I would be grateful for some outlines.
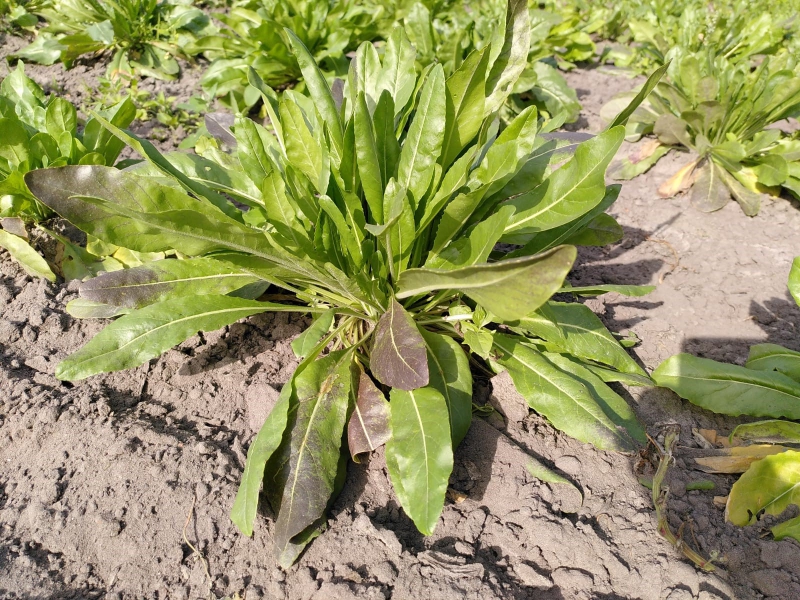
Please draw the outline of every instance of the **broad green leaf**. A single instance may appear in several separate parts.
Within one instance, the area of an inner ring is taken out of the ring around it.
[[[290,29],[284,29],[289,39],[303,76],[305,84],[316,107],[323,120],[327,125],[334,144],[338,149],[338,153],[340,156],[343,145],[343,128],[340,116],[327,81],[317,65],[316,61],[304,44]]]
[[[486,262],[490,254],[502,235],[506,224],[514,211],[513,207],[503,206],[493,215],[479,223],[466,234],[444,248],[440,253],[430,256],[425,266],[432,269],[454,269]]]
[[[302,110],[295,100],[291,96],[283,95],[279,107],[279,113],[284,135],[284,141],[286,145],[286,154],[289,162],[309,179],[319,193],[325,193],[328,185],[328,179],[326,170],[324,150],[310,130]],[[316,215],[305,215],[313,220]]]
[[[626,296],[633,297],[639,297],[647,295],[656,289],[656,286],[642,285],[624,285],[602,284],[594,286],[572,286],[561,288],[558,293],[572,293],[581,296],[595,296],[607,293],[615,293]]]
[[[557,170],[544,182],[530,191],[508,201],[517,211],[506,228],[508,242],[519,240],[526,240],[526,234],[549,230],[569,222],[593,208],[602,201],[605,195],[605,172],[607,167],[623,140],[624,132],[622,126],[607,131],[579,145],[574,156],[568,163]]]
[[[380,97],[373,116],[376,150],[382,181],[387,182],[395,176],[400,154],[400,147],[395,132],[395,123],[394,119],[395,113],[394,104],[389,91],[384,91]]]
[[[758,344],[751,347],[747,361],[745,366],[750,369],[766,371],[776,371],[784,374],[796,381],[800,382],[800,352],[793,351],[776,344]]]
[[[206,296],[177,298],[150,305],[113,322],[79,350],[61,362],[56,369],[56,377],[62,380],[73,381],[85,378],[95,374],[132,368],[144,363],[202,330],[212,331],[233,323],[243,318],[263,312],[274,311],[308,312],[308,307],[282,305],[266,302],[259,302],[226,296]]]
[[[796,303],[800,306],[800,256],[794,259],[790,272],[788,283],[788,288]]]
[[[69,133],[71,136],[75,136],[77,125],[77,112],[74,106],[69,102],[61,98],[55,98],[48,104],[45,115],[45,125],[48,133],[55,138],[65,132]]]
[[[158,260],[139,267],[102,274],[81,284],[80,295],[84,299],[113,306],[132,308],[139,308],[171,298],[205,295],[224,295],[260,280],[258,277],[229,263],[211,258],[194,258],[185,260]]]
[[[55,283],[56,277],[45,259],[40,255],[22,238],[0,229],[0,247],[6,249],[13,258],[18,261],[24,270],[32,276],[45,278]]]
[[[187,189],[204,198],[224,214],[236,220],[241,220],[241,212],[221,195],[201,183],[190,178],[175,167],[148,141],[138,137],[128,131],[122,129],[115,124],[115,119],[108,119],[96,112],[92,112],[92,117],[121,141],[128,145],[167,175],[174,177]],[[131,111],[125,110],[126,115]],[[120,118],[126,117],[124,113]],[[130,108],[134,109],[131,103]],[[128,118],[123,118],[123,122]]]
[[[269,132],[251,119],[244,117],[237,117],[235,122],[236,146],[237,155],[246,175],[255,185],[257,189],[261,187],[264,179],[274,171],[273,163],[269,155],[269,148],[275,143]]]
[[[290,380],[284,384],[277,402],[268,415],[257,435],[249,447],[244,469],[235,500],[231,510],[230,517],[233,522],[242,533],[248,536],[253,536],[253,527],[256,517],[260,490],[267,462],[280,445],[288,420],[288,414],[294,379],[297,375],[297,370]]]
[[[582,382],[586,385],[605,414],[614,424],[631,438],[642,444],[647,444],[648,439],[645,430],[632,409],[624,399],[614,391],[585,365],[581,364],[572,357],[564,356],[558,353],[544,352],[544,356],[552,363],[565,372],[570,374],[572,378]]]
[[[447,410],[446,402],[440,391],[427,387],[411,391],[392,390],[390,397],[391,423],[392,435],[386,445],[387,465],[390,477],[401,505],[423,535],[432,535],[443,508],[448,481],[453,467],[453,452],[448,420],[441,417]]]
[[[414,208],[418,205],[427,191],[434,173],[434,167],[441,153],[446,119],[445,82],[441,65],[436,65],[431,71],[421,90],[415,113],[402,147],[399,159],[397,182],[409,191]]]
[[[450,289],[462,292],[502,319],[512,321],[527,316],[549,299],[561,286],[576,257],[576,249],[572,246],[561,246],[539,255],[477,265],[450,270],[418,268],[404,271],[398,282],[398,298],[405,298],[433,290]]]
[[[630,356],[592,311],[588,307],[578,303],[549,302],[547,306],[549,314],[555,319],[552,321],[537,313],[530,314],[529,316],[511,324],[515,328],[529,332],[547,341],[554,343],[576,357],[587,359],[611,366],[623,372],[646,376],[645,372]]]
[[[610,169],[608,175],[614,179],[621,180],[629,180],[645,173],[651,168],[664,156],[672,149],[668,146],[659,144],[648,156],[637,161],[633,162],[630,157],[625,158],[617,167]]]
[[[445,88],[446,110],[445,132],[440,163],[446,169],[479,131],[484,113],[486,74],[489,58],[489,47],[487,46],[480,50],[473,51],[453,74],[447,79]]]
[[[657,385],[671,389],[680,396],[703,408],[719,413],[736,416],[743,415],[800,419],[800,384],[781,373],[760,371],[700,358],[687,354],[679,354],[666,360],[653,372],[652,377]]]
[[[621,186],[616,184],[607,186],[604,197],[597,206],[570,222],[558,227],[541,232],[532,236],[523,247],[509,253],[506,257],[511,258],[521,256],[527,256],[539,253],[564,243],[569,239],[576,236],[596,218],[605,212],[618,198]]]
[[[286,461],[281,471],[282,495],[275,525],[274,544],[279,553],[291,543],[292,539],[321,518],[327,508],[336,487],[342,439],[349,408],[351,380],[350,368],[353,356],[352,349],[333,352],[309,364],[294,380],[294,394],[290,405],[287,431],[289,438],[288,446],[280,457]]]
[[[372,214],[372,221],[376,224],[384,224],[383,208],[384,186],[373,125],[364,95],[360,93],[355,102],[354,115],[353,119],[355,126],[355,142],[358,170],[366,200]]]
[[[565,241],[566,244],[581,246],[595,246],[602,247],[620,241],[624,234],[623,229],[619,224],[614,217],[605,213],[601,213],[588,222],[581,230],[574,234],[569,236]]]
[[[487,95],[485,105],[484,114],[488,115],[501,107],[508,96],[512,93],[514,86],[527,65],[528,54],[530,50],[531,38],[531,25],[527,0],[509,0],[507,6],[504,42],[499,54],[494,61],[487,77],[486,87]]]
[[[795,517],[772,527],[771,531],[776,541],[779,541],[788,537],[800,542],[800,517]]]
[[[323,336],[327,334],[331,327],[335,316],[335,309],[329,309],[316,317],[310,326],[297,337],[291,344],[292,350],[298,358],[303,359],[319,344]]]
[[[410,100],[415,88],[416,78],[414,65],[416,53],[407,36],[403,27],[397,26],[392,31],[386,43],[383,62],[383,67],[379,77],[378,84],[379,89],[388,91],[393,99],[395,115],[400,114]]]
[[[429,369],[425,341],[412,317],[396,300],[392,299],[387,310],[379,320],[374,333],[374,342],[370,357],[370,368],[374,376],[385,385],[402,390],[413,390],[427,385],[429,381]]]
[[[750,467],[731,488],[726,507],[726,519],[735,525],[744,526],[753,523],[764,513],[771,515],[779,515],[792,504],[800,505],[800,452],[788,451],[769,456],[753,463]]]
[[[348,444],[350,455],[354,462],[360,462],[358,455],[371,452],[386,443],[391,436],[390,419],[390,407],[383,394],[375,385],[372,380],[360,367],[358,371],[358,388],[356,402],[348,424]]]
[[[497,361],[508,370],[518,391],[526,400],[530,407],[547,418],[556,428],[581,441],[591,443],[603,450],[629,451],[636,448],[630,438],[607,413],[606,403],[598,398],[584,381],[571,375],[572,365],[568,371],[562,370],[541,353],[522,343],[522,338],[495,334],[495,346],[503,355]]]
[[[719,174],[733,197],[739,204],[743,211],[748,216],[754,216],[760,211],[761,194],[753,191],[746,187],[725,169],[721,167]]]
[[[730,192],[720,176],[721,167],[717,166],[712,160],[706,160],[697,170],[690,198],[693,205],[699,210],[703,212],[713,212],[722,208],[727,204],[730,199]]]
[[[457,447],[463,439],[470,427],[472,416],[472,378],[468,356],[457,342],[451,337],[422,329],[421,332],[427,348],[430,377],[429,387],[438,390],[445,399],[448,409],[453,448]]]
[[[730,442],[732,443],[736,440],[753,443],[766,444],[800,444],[800,423],[782,420],[768,420],[738,425],[730,435]]]

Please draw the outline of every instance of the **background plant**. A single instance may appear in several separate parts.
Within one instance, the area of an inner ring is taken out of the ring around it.
[[[147,158],[139,169],[119,171],[97,166],[69,167],[32,172],[26,180],[41,202],[106,244],[130,243],[137,252],[176,250],[180,260],[164,260],[88,280],[81,287],[84,316],[126,313],[56,368],[59,379],[74,380],[143,363],[199,331],[218,328],[262,311],[289,311],[315,314],[314,322],[292,345],[301,362],[251,446],[231,518],[244,533],[252,534],[261,483],[277,517],[274,536],[279,563],[289,565],[324,526],[326,509],[343,484],[346,460],[385,444],[389,472],[400,503],[422,533],[431,534],[440,515],[453,462],[453,450],[466,434],[472,415],[472,363],[507,371],[527,403],[566,433],[607,450],[633,450],[645,435],[628,404],[605,383],[612,380],[647,386],[649,378],[591,311],[581,304],[550,301],[553,293],[596,294],[611,290],[637,295],[650,290],[621,286],[563,288],[579,244],[602,244],[619,236],[618,225],[603,212],[616,198],[618,187],[605,187],[604,171],[620,144],[630,107],[603,133],[578,145],[543,133],[536,109],[530,106],[504,128],[496,116],[527,63],[531,25],[526,2],[509,3],[503,46],[491,61],[488,47],[470,54],[448,79],[441,65],[430,65],[417,75],[414,48],[400,27],[390,34],[382,61],[371,43],[359,47],[340,95],[333,92],[308,49],[288,31],[310,98],[289,90],[278,97],[252,69],[248,74],[269,115],[270,129],[238,116],[232,130],[216,133],[236,150],[228,155],[208,144],[202,155],[160,154],[151,146],[104,120],[105,126]],[[283,289],[284,304],[256,299],[268,284]],[[519,245],[511,254],[493,251],[498,241]]]
[[[25,183],[23,174],[36,169],[69,165],[113,165],[124,147],[123,143],[104,129],[96,119],[87,120],[80,132],[77,112],[74,106],[64,99],[47,95],[36,83],[25,75],[22,62],[0,84],[0,216],[3,228],[0,232],[0,244],[31,274],[55,281],[55,275],[46,261],[27,243],[30,237],[29,226],[42,222],[55,215],[50,209],[36,199]],[[133,119],[134,109],[130,100],[125,99],[97,114],[120,127],[127,127]],[[69,279],[76,271],[78,262],[73,255],[81,250],[68,247],[64,259],[68,262],[57,265]]]
[[[378,35],[376,23],[381,23],[384,13],[380,5],[358,0],[336,0],[332,2],[313,0],[240,0],[233,3],[230,10],[212,15],[223,25],[218,31],[209,32],[186,48],[192,54],[202,54],[212,62],[200,81],[204,90],[212,96],[218,97],[229,106],[240,109],[252,106],[260,99],[258,94],[248,87],[247,74],[251,67],[269,86],[280,88],[296,83],[301,78],[301,70],[292,53],[284,28],[289,28],[296,32],[322,69],[327,72],[341,74],[347,70],[346,53],[356,48],[362,41],[376,39]]]
[[[33,31],[38,23],[38,18],[34,13],[41,7],[42,2],[38,0],[24,0],[20,1],[12,0],[0,0],[0,32],[12,32],[20,30],[24,30]]]
[[[35,12],[47,22],[34,42],[17,53],[18,57],[43,64],[52,64],[59,60],[69,68],[78,57],[88,54],[112,53],[108,74],[113,77],[118,73],[128,73],[168,80],[175,79],[180,71],[176,57],[184,57],[182,49],[196,36],[208,34],[213,28],[207,15],[188,0],[159,1],[155,0],[48,0]]]
[[[735,454],[740,468],[730,472],[745,472],[733,486],[727,499],[726,520],[743,527],[756,522],[765,514],[779,515],[792,504],[800,504],[800,497],[796,491],[800,485],[800,424],[793,421],[800,420],[800,353],[775,344],[764,343],[752,346],[745,366],[731,365],[683,354],[669,358],[653,372],[653,378],[658,385],[668,388],[700,407],[722,414],[771,418],[737,426],[730,436],[730,443],[746,445]],[[776,540],[791,537],[800,542],[800,517],[794,517],[770,528]],[[794,260],[789,277],[789,290],[800,306],[800,256]]]
[[[651,132],[657,139],[648,141],[614,171],[614,176],[620,179],[629,179],[645,172],[673,148],[691,150],[691,160],[658,189],[665,198],[691,188],[691,200],[696,207],[706,212],[719,210],[733,197],[748,216],[758,214],[762,193],[778,194],[782,185],[794,187],[797,170],[796,162],[800,156],[796,142],[785,139],[780,130],[769,126],[800,113],[800,75],[794,59],[787,54],[767,58],[752,71],[748,62],[735,64],[726,58],[709,52],[690,53],[676,47],[672,53],[674,60],[668,71],[669,80],[659,84],[643,106],[635,112],[627,126],[627,140],[634,141]],[[624,95],[608,105],[606,112],[613,114],[616,103],[626,101]]]

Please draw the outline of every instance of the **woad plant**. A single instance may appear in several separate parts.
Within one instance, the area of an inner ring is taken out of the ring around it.
[[[348,79],[330,87],[306,47],[287,31],[311,97],[287,91],[279,97],[251,70],[250,82],[263,96],[270,128],[238,116],[231,131],[218,132],[235,151],[230,155],[208,147],[205,156],[158,153],[152,146],[105,121],[106,127],[147,158],[139,167],[123,171],[96,166],[65,167],[31,172],[25,179],[40,201],[92,236],[142,252],[176,251],[178,257],[99,276],[81,284],[83,316],[125,313],[57,367],[57,377],[68,381],[140,365],[201,330],[214,330],[259,312],[288,311],[313,314],[314,322],[292,345],[301,361],[251,445],[231,517],[244,534],[252,534],[261,486],[275,514],[274,549],[280,565],[290,565],[324,525],[326,509],[343,484],[348,454],[355,459],[383,444],[390,476],[401,506],[423,534],[432,533],[443,508],[455,448],[466,435],[472,416],[472,363],[508,371],[527,403],[568,434],[607,450],[632,450],[645,436],[630,407],[604,382],[617,380],[645,386],[650,380],[588,308],[580,304],[550,301],[553,293],[596,294],[611,290],[640,295],[648,289],[619,287],[563,288],[576,254],[575,244],[601,244],[619,238],[619,226],[604,212],[620,189],[605,186],[604,171],[623,139],[625,121],[647,90],[602,134],[579,144],[542,131],[535,107],[526,109],[501,131],[497,113],[525,67],[530,41],[528,3],[514,0],[507,9],[506,32],[496,49],[475,52],[447,79],[440,64],[416,74],[414,49],[402,29],[392,31],[381,61],[370,44],[362,44],[351,64]],[[268,284],[283,290],[284,303],[257,300]],[[512,253],[495,252],[497,241],[517,245]]]

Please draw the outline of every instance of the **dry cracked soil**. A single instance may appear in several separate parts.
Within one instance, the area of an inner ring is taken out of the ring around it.
[[[53,377],[54,365],[100,330],[104,323],[72,320],[63,307],[76,293],[76,285],[32,280],[0,251],[0,597],[11,600],[102,599],[198,599],[231,596],[254,599],[563,599],[717,600],[800,597],[800,544],[768,540],[766,523],[742,529],[726,524],[712,497],[728,494],[734,476],[709,476],[692,469],[693,427],[729,432],[737,421],[693,408],[668,391],[651,388],[619,388],[655,437],[666,423],[679,423],[683,432],[670,475],[669,519],[704,555],[720,554],[714,573],[699,571],[658,535],[649,489],[639,484],[635,470],[639,457],[603,452],[565,437],[518,403],[502,380],[476,386],[476,401],[492,399],[506,414],[477,420],[457,451],[449,498],[433,537],[422,537],[395,501],[381,451],[361,464],[349,464],[346,487],[332,509],[327,530],[288,571],[276,568],[271,549],[272,514],[261,511],[253,539],[239,534],[228,517],[248,445],[296,364],[289,344],[309,321],[280,315],[256,316],[217,332],[198,335],[140,368],[66,385]],[[587,301],[614,332],[635,333],[642,341],[630,351],[649,370],[679,350],[742,364],[750,344],[770,340],[800,351],[800,310],[787,295],[786,282],[792,258],[800,249],[800,206],[786,199],[768,200],[757,218],[748,218],[732,203],[715,214],[700,214],[684,198],[660,199],[655,188],[688,159],[674,154],[646,175],[626,184],[612,211],[626,231],[624,240],[607,248],[583,250],[570,279],[573,284],[657,284],[657,290],[642,299],[608,295]],[[567,75],[585,107],[576,129],[595,133],[602,127],[598,109],[615,93],[636,82],[603,69],[579,69]],[[44,86],[56,86],[78,102],[103,70],[80,64],[72,71],[30,66],[27,71]],[[526,469],[532,457],[557,470],[580,489],[538,481]],[[188,97],[198,76],[191,70],[185,80],[152,87]],[[714,491],[686,491],[687,482],[711,478]],[[4,56],[20,42],[10,37],[2,43]]]

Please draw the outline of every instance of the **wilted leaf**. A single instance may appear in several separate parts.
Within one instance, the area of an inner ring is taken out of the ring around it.
[[[378,380],[385,385],[403,390],[411,390],[425,386],[429,381],[429,370],[425,342],[411,316],[396,300],[392,299],[387,310],[378,321],[374,335],[375,340],[370,359],[370,369]]]
[[[800,423],[782,420],[766,420],[738,425],[730,435],[730,439],[731,443],[737,440],[745,442],[752,442],[776,444],[800,444]]]
[[[373,451],[387,442],[391,436],[390,419],[390,407],[383,394],[375,385],[371,379],[363,370],[359,369],[359,377],[357,399],[348,424],[348,443],[350,454],[354,462],[359,462],[358,455]]]
[[[323,516],[335,489],[340,457],[340,449],[347,416],[350,396],[352,349],[333,352],[312,362],[294,378],[294,396],[289,409],[288,446],[280,457],[286,461],[281,469],[282,495],[275,525],[274,542],[279,553],[289,545],[294,537],[301,533]]]
[[[715,455],[694,459],[701,471],[708,473],[715,473],[728,474],[743,473],[756,461],[768,456],[786,451],[786,447],[771,445],[752,445],[729,448],[715,452]]]
[[[754,523],[761,514],[779,515],[791,504],[800,504],[800,452],[787,451],[764,458],[754,463],[731,488],[726,508],[726,519],[736,525],[743,526]]]
[[[722,208],[727,204],[730,199],[730,194],[719,173],[721,167],[717,166],[712,160],[705,160],[697,171],[690,197],[692,204],[699,210],[703,212],[713,212]]]

